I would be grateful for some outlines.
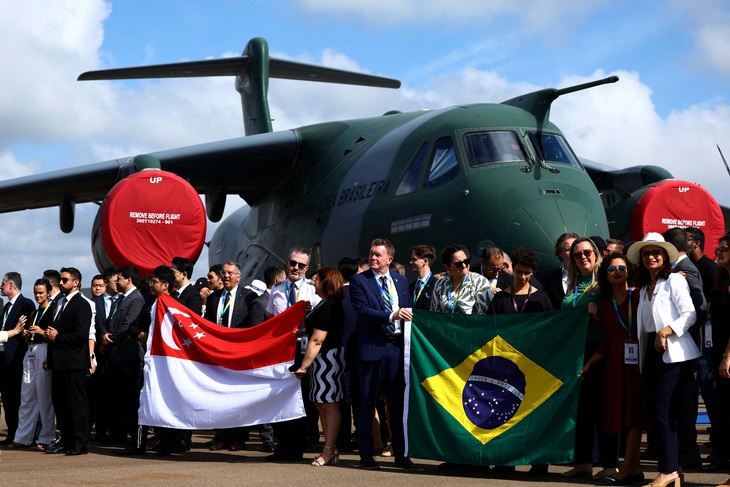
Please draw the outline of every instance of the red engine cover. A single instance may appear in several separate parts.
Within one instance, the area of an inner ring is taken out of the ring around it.
[[[202,250],[206,233],[206,218],[204,206],[196,190],[188,183],[177,175],[162,170],[145,170],[127,177],[115,185],[105,198],[102,209],[100,224],[103,247],[110,261],[116,266],[135,265],[142,275],[149,275],[154,268],[160,265],[169,265],[173,257],[180,256],[196,262]]]
[[[632,215],[631,228],[631,240],[641,240],[647,232],[657,232],[662,233],[671,227],[697,227],[705,233],[705,252],[714,259],[713,251],[716,247],[718,240],[724,233],[725,224],[723,215],[719,205],[712,195],[700,186],[682,180],[668,180],[659,183],[647,190],[639,200]]]

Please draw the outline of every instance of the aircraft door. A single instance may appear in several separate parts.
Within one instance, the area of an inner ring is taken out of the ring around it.
[[[397,249],[407,249],[412,245],[419,243],[428,243],[438,247],[450,243],[459,234],[463,232],[462,227],[470,223],[460,220],[459,207],[466,202],[465,180],[453,138],[448,136],[438,138],[433,144],[424,143],[417,150],[405,171],[393,176],[393,180],[398,182],[393,191],[384,196],[373,201],[368,210],[363,240],[369,241],[373,238],[386,236],[393,241]],[[401,262],[407,259],[402,250],[395,258]]]

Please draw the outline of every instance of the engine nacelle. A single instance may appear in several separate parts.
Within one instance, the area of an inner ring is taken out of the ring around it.
[[[95,262],[100,271],[110,266],[135,265],[142,275],[149,275],[154,268],[160,265],[169,265],[173,257],[180,256],[196,262],[202,250],[205,240],[207,222],[204,206],[196,190],[187,182],[173,173],[154,169],[148,169],[128,176],[115,185],[105,198],[97,214],[92,230],[92,250]]]
[[[710,256],[718,240],[725,232],[724,216],[719,205],[713,196],[703,188],[695,184],[680,180],[669,179],[644,187],[634,192],[627,198],[606,209],[611,235],[626,241],[641,240],[647,232],[663,232],[672,227],[696,227],[703,231],[706,241],[705,250]]]

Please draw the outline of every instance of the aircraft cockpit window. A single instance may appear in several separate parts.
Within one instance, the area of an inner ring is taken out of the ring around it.
[[[424,143],[420,148],[416,155],[409,166],[405,174],[396,188],[395,192],[395,196],[408,194],[414,191],[418,183],[418,180],[422,172],[423,166],[426,158],[428,143]]]
[[[546,133],[541,133],[541,138],[536,131],[528,134],[535,150],[539,157],[549,163],[558,163],[565,164],[577,167],[581,167],[580,163],[565,139],[561,135]]]
[[[526,156],[517,136],[516,132],[508,131],[499,131],[497,132],[483,132],[466,134],[464,140],[469,162],[472,167],[477,167],[489,164],[505,162],[522,161],[527,161]]]
[[[446,183],[457,177],[459,173],[459,168],[453,142],[451,137],[444,137],[436,141],[430,166],[428,171],[428,175],[423,187],[427,189],[436,187]]]

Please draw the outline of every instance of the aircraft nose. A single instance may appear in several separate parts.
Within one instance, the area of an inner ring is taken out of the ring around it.
[[[581,202],[559,197],[547,197],[532,201],[524,205],[514,213],[507,236],[509,247],[529,246],[537,253],[540,261],[540,268],[544,270],[554,268],[556,262],[553,254],[555,242],[561,234],[568,232],[574,232],[581,236],[606,235],[607,227],[602,207],[598,216],[587,206]]]

